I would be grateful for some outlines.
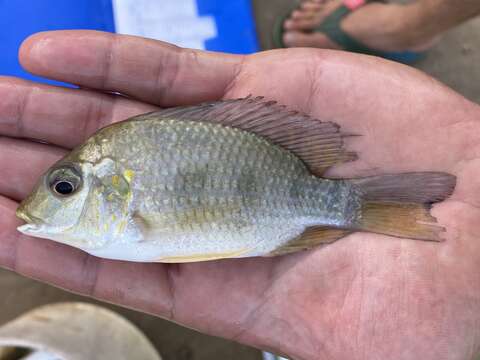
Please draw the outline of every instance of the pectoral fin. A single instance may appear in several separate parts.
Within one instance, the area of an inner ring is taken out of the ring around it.
[[[292,240],[283,246],[275,250],[266,256],[276,256],[310,249],[318,245],[331,243],[351,233],[353,230],[348,230],[319,226],[307,228],[302,235]]]

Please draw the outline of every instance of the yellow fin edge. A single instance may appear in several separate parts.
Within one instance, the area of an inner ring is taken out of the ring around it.
[[[246,253],[251,249],[244,249],[234,252],[216,253],[206,254],[202,254],[183,256],[168,257],[160,258],[153,262],[170,263],[184,263],[205,261],[209,261],[237,257]]]

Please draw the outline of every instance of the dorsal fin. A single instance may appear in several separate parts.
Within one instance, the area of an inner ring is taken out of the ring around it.
[[[237,128],[257,134],[290,151],[303,160],[313,174],[320,175],[329,167],[335,164],[357,159],[355,153],[346,151],[343,145],[343,139],[346,135],[340,133],[338,125],[332,122],[324,122],[299,112],[289,110],[273,101],[267,101],[262,97],[249,97],[239,99],[219,101],[192,106],[170,108],[142,116],[143,119],[152,117],[171,118],[182,120],[209,122]]]

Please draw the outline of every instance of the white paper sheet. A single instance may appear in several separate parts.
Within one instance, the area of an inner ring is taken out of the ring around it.
[[[194,0],[112,0],[116,32],[122,34],[134,35],[156,39],[172,43],[184,47],[201,49],[205,49],[205,41],[217,36],[217,30],[214,17],[210,16],[199,16],[196,1]]]

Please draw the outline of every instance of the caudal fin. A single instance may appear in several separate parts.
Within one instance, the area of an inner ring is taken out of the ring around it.
[[[406,173],[395,175],[387,175],[351,180],[360,190],[363,197],[362,213],[358,223],[359,229],[372,232],[401,237],[435,241],[441,241],[440,233],[445,230],[436,224],[436,219],[430,215],[430,208],[432,203],[442,201],[452,194],[456,183],[456,177],[447,173],[433,172],[420,172],[416,173]]]

